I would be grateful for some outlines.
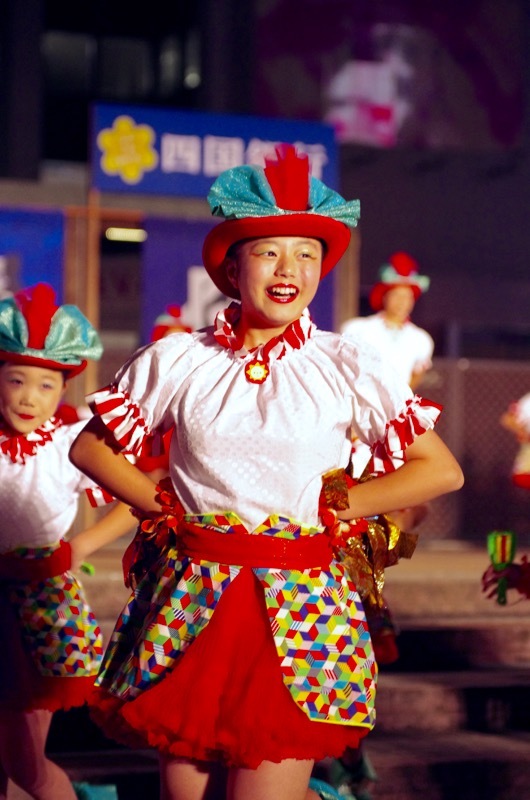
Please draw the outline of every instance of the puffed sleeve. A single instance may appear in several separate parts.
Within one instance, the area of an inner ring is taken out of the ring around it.
[[[360,442],[369,447],[371,452],[370,472],[378,474],[391,471],[402,465],[405,459],[405,450],[419,435],[434,427],[443,408],[438,404],[414,394],[407,383],[402,380],[389,361],[384,359],[378,351],[366,342],[348,339],[341,337],[339,349],[340,361],[347,389],[351,394],[353,413],[352,426]]]
[[[87,400],[94,414],[98,415],[122,449],[135,456],[153,455],[153,434],[158,428],[162,434],[171,424],[167,417],[168,408],[177,388],[190,369],[193,334],[177,333],[137,350],[119,371],[112,383],[88,396]]]
[[[418,347],[416,357],[413,368],[415,372],[425,371],[431,368],[432,364],[432,358],[434,350],[434,341],[431,336],[427,332],[420,328],[416,328]]]

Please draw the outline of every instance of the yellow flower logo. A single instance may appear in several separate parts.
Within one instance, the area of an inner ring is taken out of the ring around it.
[[[158,155],[153,146],[155,139],[155,132],[151,126],[144,124],[137,125],[130,116],[119,116],[114,120],[113,127],[102,130],[97,137],[97,144],[103,152],[101,160],[101,169],[108,175],[119,175],[126,184],[137,184],[142,178],[145,172],[154,170],[158,163]]]

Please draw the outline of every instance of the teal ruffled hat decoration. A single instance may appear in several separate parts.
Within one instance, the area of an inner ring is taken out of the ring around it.
[[[89,321],[75,305],[56,306],[54,289],[44,282],[16,293],[13,297],[0,300],[0,361],[37,366],[60,370],[69,378],[81,372],[86,366],[88,360],[98,360],[102,355],[103,347],[98,334]]]
[[[212,229],[206,237],[203,249],[203,263],[213,281],[226,296],[238,298],[238,293],[227,277],[224,263],[229,248],[238,241],[267,236],[305,236],[321,240],[324,246],[321,279],[331,270],[344,254],[351,237],[350,228],[356,226],[360,215],[360,204],[358,200],[347,201],[317,178],[311,176],[308,155],[297,153],[295,146],[283,144],[276,148],[276,160],[265,159],[265,167],[245,165],[227,170],[218,177],[212,186],[207,198],[213,215],[224,218],[224,222]]]
[[[245,217],[269,217],[300,214],[300,210],[294,210],[279,207],[263,168],[245,165],[228,170],[219,177],[213,185],[207,197],[213,216],[219,216],[227,219],[241,219]],[[360,200],[346,201],[336,192],[328,187],[317,178],[310,176],[309,184],[308,207],[306,213],[325,216],[353,227],[357,224],[360,214]]]

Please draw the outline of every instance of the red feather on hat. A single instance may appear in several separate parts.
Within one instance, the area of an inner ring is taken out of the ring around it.
[[[278,207],[294,211],[306,211],[308,207],[310,184],[309,160],[307,154],[298,154],[293,145],[283,144],[276,148],[277,161],[266,158],[264,171],[268,182],[273,192]]]
[[[39,283],[33,287],[16,293],[15,298],[18,307],[25,318],[28,328],[28,347],[38,350],[44,349],[46,339],[50,329],[51,321],[58,308],[55,303],[55,296],[53,288],[49,285],[44,283]]]

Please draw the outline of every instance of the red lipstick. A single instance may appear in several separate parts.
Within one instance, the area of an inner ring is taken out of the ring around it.
[[[296,299],[299,293],[298,287],[290,284],[275,284],[267,289],[267,295],[275,302],[282,304],[289,303]]]

